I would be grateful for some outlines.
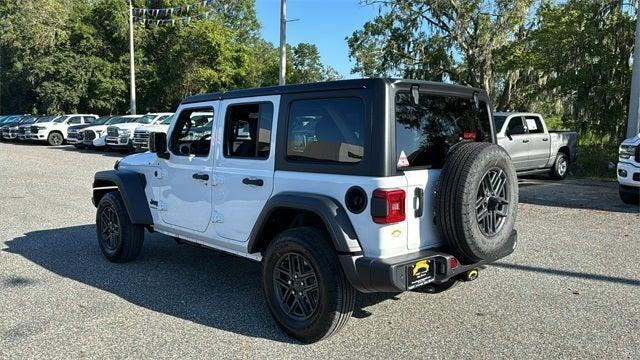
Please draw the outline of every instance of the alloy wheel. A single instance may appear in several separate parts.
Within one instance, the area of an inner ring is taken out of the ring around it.
[[[119,220],[114,208],[112,206],[108,206],[104,208],[100,217],[101,227],[101,231],[103,243],[107,251],[112,252],[116,251],[121,240],[120,233],[120,225]]]
[[[507,174],[501,169],[495,168],[487,171],[483,177],[478,189],[476,203],[476,217],[478,225],[482,233],[487,236],[495,236],[502,228],[506,220],[509,210],[510,195],[508,191],[508,183]]]
[[[289,316],[296,320],[304,320],[309,318],[316,312],[319,302],[319,291],[317,274],[309,262],[301,253],[289,252],[279,258],[273,271],[273,284],[278,303],[282,311]]]

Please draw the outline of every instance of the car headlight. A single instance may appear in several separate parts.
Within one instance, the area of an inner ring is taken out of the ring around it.
[[[126,129],[120,129],[119,131],[120,135],[128,135],[132,132],[130,130]]]
[[[621,145],[619,148],[619,157],[622,159],[628,159],[633,156],[635,155],[636,150],[637,146],[633,145]]]
[[[44,126],[38,126],[38,128],[37,126],[38,130],[45,130],[48,128]]]

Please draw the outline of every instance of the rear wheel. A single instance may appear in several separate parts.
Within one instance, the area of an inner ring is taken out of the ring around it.
[[[443,235],[462,260],[468,262],[496,259],[512,251],[514,246],[512,234],[517,212],[518,196],[517,180],[515,170],[509,156],[503,148],[489,143],[462,143],[453,148],[448,155],[442,170],[436,194],[436,222]]]
[[[62,134],[58,132],[53,132],[48,135],[48,136],[47,140],[50,146],[58,146],[63,144],[64,140],[64,138]]]
[[[566,154],[561,152],[557,154],[556,160],[553,166],[550,171],[550,177],[557,180],[562,180],[566,177],[568,170],[568,160]]]
[[[336,255],[326,235],[314,228],[300,227],[287,230],[278,235],[270,244],[263,259],[263,287],[270,311],[277,323],[288,335],[305,343],[312,343],[330,336],[339,331],[351,316],[355,301],[355,290],[348,281],[342,271]]]
[[[117,192],[109,192],[102,197],[98,206],[96,218],[96,224],[97,236],[100,248],[105,257],[112,262],[126,262],[134,260],[139,254],[143,245],[144,235],[144,227],[132,224],[128,213],[122,199],[121,195]]]

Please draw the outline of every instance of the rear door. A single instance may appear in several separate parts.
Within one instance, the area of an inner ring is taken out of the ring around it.
[[[449,95],[421,93],[418,106],[414,105],[410,92],[397,91],[395,101],[395,129],[397,168],[399,172],[403,173],[407,181],[406,196],[406,216],[408,228],[407,249],[412,250],[441,246],[441,237],[434,221],[434,195],[439,176],[447,154],[451,147],[463,141],[478,141],[491,142],[493,138],[487,102],[481,101],[477,110],[473,99]]]
[[[508,152],[517,171],[531,169],[529,161],[530,141],[528,133],[521,116],[515,116],[508,120],[505,137],[501,139],[499,144]]]
[[[544,127],[542,120],[539,116],[529,115],[524,117],[526,126],[529,134],[530,143],[529,144],[529,168],[542,168],[546,167],[549,161],[551,141],[550,140],[550,136]]]
[[[271,144],[275,143],[274,120],[278,112],[280,96],[262,96],[259,97],[223,100],[221,107],[221,119],[216,130],[216,149],[213,190],[213,199],[215,230],[218,235],[226,239],[241,242],[247,241],[252,228],[273,190],[274,163],[275,155],[271,148]]]

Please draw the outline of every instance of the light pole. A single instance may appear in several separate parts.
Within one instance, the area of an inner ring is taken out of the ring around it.
[[[129,20],[130,52],[130,113],[135,116],[136,112],[136,97],[135,74],[134,48],[134,36],[133,11],[132,0],[129,0]]]
[[[636,22],[635,41],[633,59],[633,66],[630,101],[629,104],[629,113],[626,138],[630,138],[636,136],[640,131],[640,119],[639,121],[640,113],[640,4],[636,11],[636,15],[637,19]]]
[[[286,21],[286,0],[281,0],[280,25],[280,54],[279,77],[279,85],[285,85],[286,81]]]

